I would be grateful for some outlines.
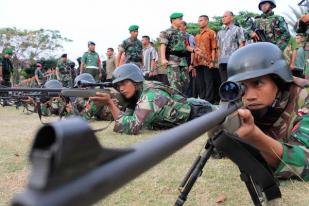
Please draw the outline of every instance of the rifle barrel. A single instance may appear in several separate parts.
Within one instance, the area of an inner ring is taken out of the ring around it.
[[[218,110],[212,112],[174,128],[161,133],[141,143],[133,145],[133,151],[109,161],[104,162],[96,168],[89,171],[85,174],[64,183],[60,186],[47,190],[38,190],[29,188],[24,192],[20,194],[13,199],[13,206],[65,206],[83,206],[92,204],[110,194],[122,186],[157,164],[171,155],[206,132],[217,125],[223,122],[226,117],[242,106],[242,102],[232,102],[232,103],[221,105]],[[53,123],[58,128],[62,125],[66,126],[70,123],[58,122]],[[57,134],[63,134],[63,131],[51,132]],[[73,122],[71,122],[71,127],[74,127]],[[47,149],[57,147],[51,146]]]

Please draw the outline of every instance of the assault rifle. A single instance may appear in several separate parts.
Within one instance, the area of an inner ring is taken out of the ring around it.
[[[92,204],[113,192],[174,153],[206,132],[212,130],[212,134],[204,147],[204,151],[198,157],[181,184],[180,193],[175,205],[182,205],[195,182],[200,175],[205,164],[215,148],[232,160],[240,168],[241,178],[245,183],[255,205],[261,205],[264,195],[268,201],[274,200],[281,197],[278,183],[274,177],[272,172],[257,150],[232,134],[239,127],[241,123],[236,112],[242,105],[241,98],[244,90],[242,86],[232,82],[225,82],[220,88],[221,97],[225,102],[216,110],[169,130],[163,132],[141,143],[136,144],[128,148],[120,149],[101,147],[94,133],[87,123],[76,118],[44,125],[36,134],[30,154],[30,160],[32,164],[32,168],[25,191],[15,196],[12,201],[12,206],[82,206]]]
[[[256,21],[255,18],[249,16],[249,17],[246,18],[245,22],[250,30],[254,31],[258,36],[259,38],[258,42],[270,42],[267,36],[266,35],[264,30],[260,29],[258,29],[256,25]]]

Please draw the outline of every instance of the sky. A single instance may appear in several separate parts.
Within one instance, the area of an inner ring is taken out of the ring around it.
[[[96,44],[96,50],[104,60],[107,47],[112,47],[116,50],[118,45],[125,39],[129,37],[128,27],[133,24],[140,25],[139,38],[144,35],[148,35],[151,39],[155,39],[159,36],[160,32],[166,29],[170,26],[169,17],[172,12],[182,12],[184,15],[184,20],[188,22],[197,22],[198,16],[205,14],[210,17],[223,15],[224,11],[229,10],[235,13],[239,11],[245,10],[259,13],[258,6],[259,0],[157,0],[153,1],[141,0],[82,0],[77,0],[73,1],[67,0],[0,0],[0,28],[7,27],[15,27],[19,29],[46,29],[59,30],[62,36],[72,39],[73,41],[64,45],[63,53],[68,53],[68,57],[74,61],[87,50],[87,41],[94,41]],[[274,9],[275,13],[282,15],[291,11],[288,5],[295,7],[300,0],[277,0],[277,8]]]

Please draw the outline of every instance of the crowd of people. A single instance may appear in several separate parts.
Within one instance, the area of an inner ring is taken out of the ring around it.
[[[102,63],[98,54],[95,50],[95,42],[88,42],[88,50],[80,59],[81,63],[77,72],[81,75],[90,74],[95,80],[86,80],[91,82],[100,81],[106,75],[105,80],[112,81],[116,90],[127,100],[128,104],[126,108],[120,108],[109,93],[97,92],[96,96],[90,97],[87,103],[94,106],[103,105],[108,108],[112,118],[115,122],[114,132],[130,134],[138,134],[144,129],[167,129],[181,124],[201,116],[216,109],[216,104],[220,99],[218,95],[218,85],[226,80],[237,82],[245,87],[245,92],[242,98],[245,107],[237,111],[244,124],[234,133],[240,138],[257,148],[261,153],[266,161],[279,177],[284,178],[294,177],[305,180],[309,180],[308,168],[309,164],[309,135],[307,127],[309,118],[308,81],[304,79],[292,76],[292,71],[302,70],[300,76],[307,75],[306,62],[307,50],[299,44],[303,41],[303,34],[298,34],[295,42],[290,33],[283,17],[274,14],[273,10],[276,6],[275,0],[261,0],[257,7],[262,11],[262,15],[256,18],[256,30],[245,29],[235,25],[233,12],[229,11],[224,12],[222,19],[224,26],[217,34],[208,27],[209,19],[207,15],[200,15],[197,22],[201,30],[195,37],[186,32],[186,23],[183,19],[184,14],[176,12],[170,15],[171,27],[161,32],[159,38],[159,51],[151,44],[149,36],[143,36],[141,42],[138,38],[139,25],[133,25],[129,27],[130,36],[119,45],[117,57],[112,47],[108,49],[106,62]],[[12,68],[8,60],[2,60],[2,78],[5,85],[10,86],[8,73]],[[69,73],[58,64],[56,71],[56,78],[66,85],[64,76]],[[65,54],[60,57],[63,65],[70,64]],[[3,59],[8,59],[12,52],[7,50]],[[37,81],[43,76],[36,71]],[[263,39],[268,42],[251,43]],[[83,109],[92,108],[83,104]],[[37,65],[39,70],[42,65]]]

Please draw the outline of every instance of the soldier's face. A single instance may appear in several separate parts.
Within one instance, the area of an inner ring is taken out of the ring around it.
[[[173,20],[173,24],[178,28],[180,28],[183,23],[183,19],[184,18],[180,17],[178,18],[177,18]]]
[[[12,56],[8,54],[6,54],[5,53],[4,58],[9,59],[11,59]]]
[[[264,2],[266,3],[261,4],[261,9],[263,13],[268,13],[272,8],[271,4],[268,2]]]
[[[132,98],[135,94],[136,90],[136,87],[134,83],[130,80],[126,80],[122,81],[118,83],[117,84],[117,88],[120,93],[127,99],[128,99]]]
[[[134,31],[130,32],[131,37],[136,38],[138,37],[138,31]]]
[[[273,104],[274,101],[278,91],[278,88],[274,81],[273,81],[269,75],[265,76],[264,76],[247,80],[240,82],[244,84],[245,88],[245,93],[243,97],[243,101],[246,107],[250,110],[257,110],[262,109]]]
[[[88,47],[90,51],[95,51],[95,45],[90,44]]]

